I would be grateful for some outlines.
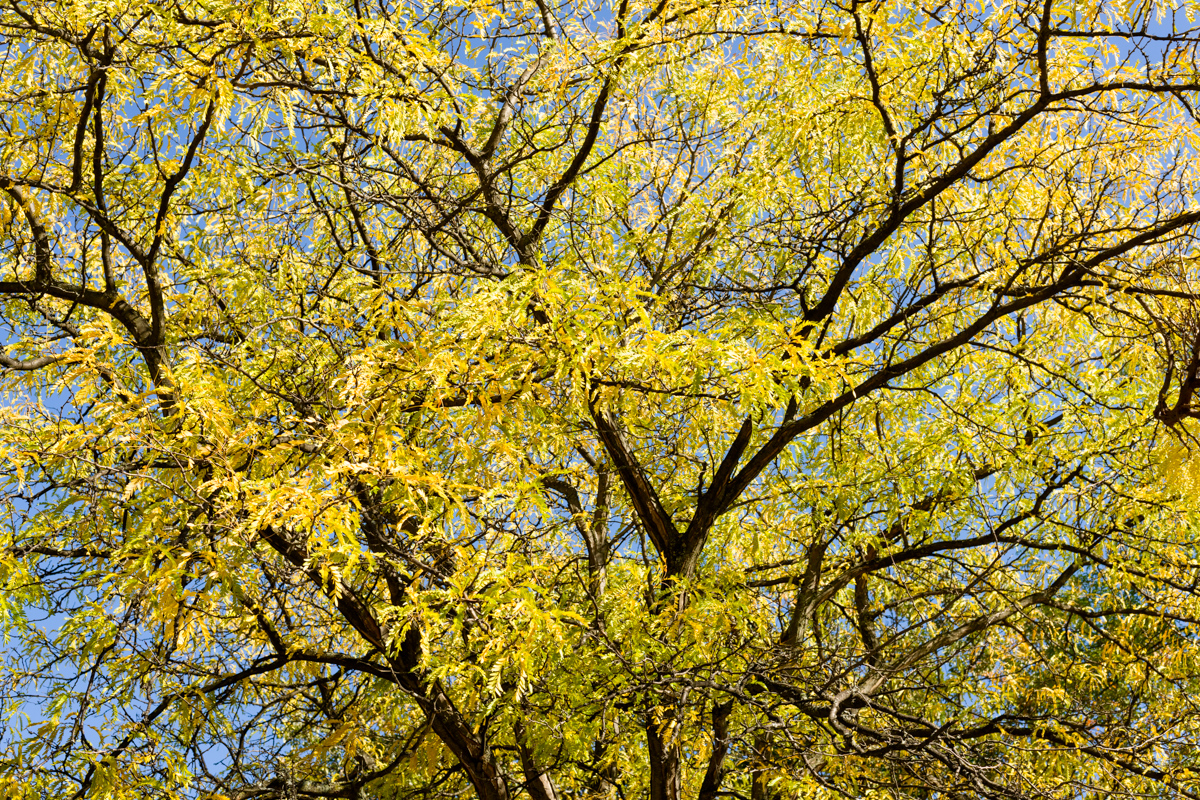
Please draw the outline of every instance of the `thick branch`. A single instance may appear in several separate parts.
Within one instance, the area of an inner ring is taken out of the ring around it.
[[[682,538],[637,459],[627,446],[615,420],[609,412],[600,410],[592,406],[592,416],[596,423],[598,435],[618,474],[634,508],[652,543],[666,564],[670,574],[679,575],[683,564],[684,550]]]

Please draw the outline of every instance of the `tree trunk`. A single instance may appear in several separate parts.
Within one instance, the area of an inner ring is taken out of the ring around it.
[[[650,721],[646,727],[650,766],[650,800],[679,800],[681,792],[681,778],[678,739],[673,717],[667,717],[660,723]]]

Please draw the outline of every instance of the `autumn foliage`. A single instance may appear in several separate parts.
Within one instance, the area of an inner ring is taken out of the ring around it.
[[[1200,424],[1200,265],[1200,52],[1192,6],[1088,0],[929,5],[878,0],[581,0],[245,0],[2,1],[0,11],[0,619],[6,636],[0,673],[0,795],[19,798],[434,799],[1110,798],[1200,796]]]

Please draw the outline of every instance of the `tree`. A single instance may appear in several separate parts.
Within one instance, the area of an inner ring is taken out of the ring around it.
[[[619,3],[138,0],[80,3],[7,0],[0,11],[3,379],[0,555],[6,647],[0,784],[13,797],[476,798],[1108,797],[1200,795],[1200,568],[1195,501],[1200,329],[1196,300],[1198,30],[1185,7],[1050,1],[927,7],[897,2],[623,0]]]

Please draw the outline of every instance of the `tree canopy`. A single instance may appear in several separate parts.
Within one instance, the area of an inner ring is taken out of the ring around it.
[[[412,798],[682,800],[816,798],[1200,797],[1200,424],[1200,266],[1200,56],[1192,6],[1083,0],[917,3],[881,0],[91,0],[0,3],[0,620],[6,635],[0,679],[0,795],[21,798]]]

